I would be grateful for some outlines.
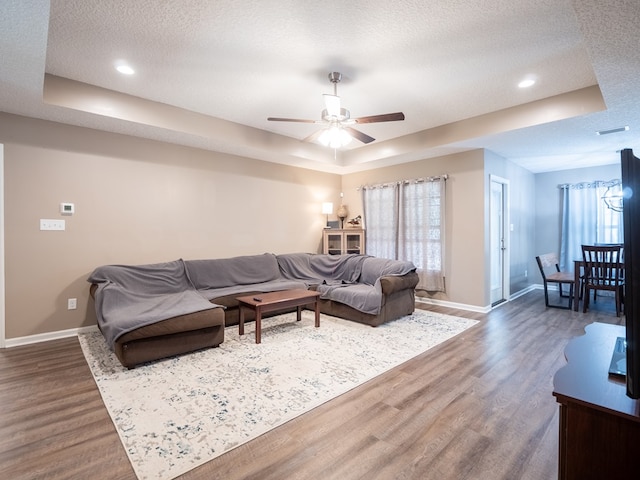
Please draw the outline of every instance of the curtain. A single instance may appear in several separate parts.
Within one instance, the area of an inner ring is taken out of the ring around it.
[[[397,238],[399,211],[399,189],[397,184],[386,184],[373,187],[362,187],[363,199],[366,246],[367,253],[375,257],[393,259],[398,259],[398,236]]]
[[[444,244],[445,184],[446,176],[427,178],[380,185],[362,187],[367,253],[377,257],[411,261],[416,265],[419,278],[417,289],[432,291],[444,291]]]
[[[573,271],[574,260],[582,259],[582,252],[581,245],[586,244],[615,244],[624,242],[622,212],[611,202],[607,198],[621,196],[621,180],[612,180],[607,182],[603,181],[598,181],[575,184],[564,184],[559,186],[562,190],[561,240],[560,259],[560,266],[563,271]]]

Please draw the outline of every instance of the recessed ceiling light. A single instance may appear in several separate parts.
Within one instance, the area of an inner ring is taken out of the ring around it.
[[[126,64],[122,63],[118,63],[117,65],[116,63],[116,70],[121,73],[127,75],[133,75],[135,72],[133,68]]]
[[[535,84],[535,80],[533,79],[525,79],[518,83],[518,87],[521,88],[527,88],[532,86]]]
[[[629,130],[629,126],[623,126],[625,127],[620,127],[608,130],[604,130],[598,131],[597,130],[596,135],[604,135],[621,132]]]

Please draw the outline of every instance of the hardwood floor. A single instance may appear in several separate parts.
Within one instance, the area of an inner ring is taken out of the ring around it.
[[[552,377],[565,362],[563,352],[568,340],[583,333],[584,326],[594,321],[623,324],[616,316],[613,301],[599,299],[587,314],[557,309],[545,309],[542,291],[534,291],[485,315],[442,307],[420,306],[425,309],[481,320],[480,324],[451,340],[288,423],[180,477],[184,479],[343,479],[510,479],[557,479],[558,407],[552,394]],[[90,373],[76,338],[0,350],[0,479],[132,479],[136,478]]]

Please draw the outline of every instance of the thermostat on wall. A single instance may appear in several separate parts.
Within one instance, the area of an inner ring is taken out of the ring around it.
[[[61,203],[60,206],[60,213],[64,215],[72,215],[74,212],[74,204],[72,203]]]

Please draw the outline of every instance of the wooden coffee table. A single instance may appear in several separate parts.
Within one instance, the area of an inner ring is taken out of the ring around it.
[[[320,327],[320,316],[318,302],[319,293],[315,291],[296,289],[239,297],[237,299],[239,303],[239,335],[244,335],[244,313],[246,308],[255,311],[255,344],[261,343],[261,332],[262,314],[292,307],[297,307],[297,321],[301,321],[301,313],[303,305],[313,304],[315,312],[315,327]]]

